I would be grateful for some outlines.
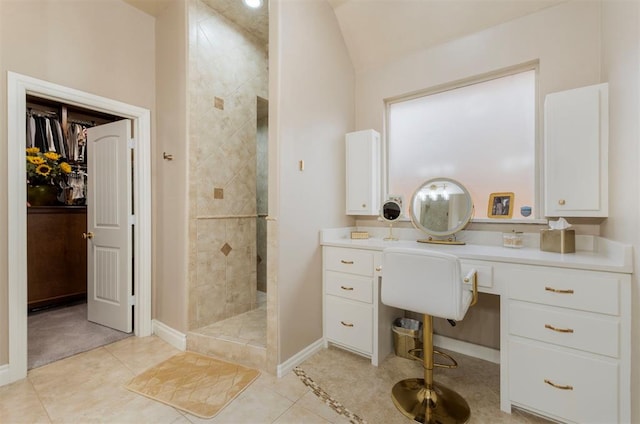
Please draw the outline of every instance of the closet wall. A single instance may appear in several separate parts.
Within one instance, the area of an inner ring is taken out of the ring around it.
[[[60,180],[56,186],[59,193],[57,202],[46,205],[29,204],[27,210],[27,261],[28,295],[27,306],[30,311],[86,299],[87,285],[87,245],[83,235],[87,227],[86,202],[86,163],[89,152],[86,141],[86,129],[123,118],[32,96],[27,96],[27,138],[25,142],[27,148],[36,147],[43,153],[53,151],[60,155],[59,163],[67,162],[73,171]]]

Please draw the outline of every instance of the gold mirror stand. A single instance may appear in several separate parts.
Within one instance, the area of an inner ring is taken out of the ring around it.
[[[422,243],[438,244],[455,245],[464,245],[467,243],[465,242],[456,240],[454,236],[453,236],[446,239],[435,239],[432,237],[427,238],[429,239],[418,239],[417,242]]]

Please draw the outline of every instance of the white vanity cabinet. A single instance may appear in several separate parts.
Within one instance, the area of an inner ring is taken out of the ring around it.
[[[498,267],[495,277],[508,281],[507,305],[508,309],[508,369],[509,403],[564,422],[591,423],[608,423],[629,422],[630,360],[630,276],[626,274],[519,265]]]
[[[592,246],[593,250],[564,254],[540,251],[536,248],[509,249],[492,243],[500,233],[466,231],[465,236],[478,242],[459,246],[428,245],[410,240],[386,241],[382,239],[350,240],[348,236],[351,228],[323,230],[321,237],[324,266],[324,341],[370,357],[375,365],[393,348],[391,327],[394,317],[403,316],[403,311],[392,311],[380,304],[379,287],[384,278],[384,269],[377,270],[384,248],[399,246],[434,250],[454,254],[460,258],[463,273],[473,268],[478,271],[478,291],[500,296],[500,409],[510,414],[515,406],[559,422],[611,424],[630,422],[631,350],[631,277],[633,270],[632,246],[597,237],[582,235],[581,245]],[[486,359],[486,351],[455,343],[442,347]]]
[[[608,84],[605,83],[546,95],[544,111],[545,127],[544,135],[545,217],[608,217]]]
[[[392,323],[394,318],[402,315],[396,310],[380,303],[380,294],[379,269],[381,262],[381,253],[371,250],[330,247],[323,247],[323,328],[325,347],[330,343],[370,358],[375,366],[393,350]]]
[[[346,215],[379,215],[381,204],[380,196],[381,186],[381,153],[380,134],[373,130],[364,130],[346,134],[345,140],[346,144]]]

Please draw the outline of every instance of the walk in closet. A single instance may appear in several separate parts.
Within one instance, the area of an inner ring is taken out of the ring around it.
[[[87,299],[87,243],[82,234],[87,232],[86,197],[87,172],[86,167],[88,151],[86,140],[86,128],[123,119],[115,116],[32,96],[27,96],[27,108],[26,125],[27,131],[26,148],[38,148],[39,153],[54,152],[59,156],[56,167],[47,178],[29,171],[27,177],[31,184],[26,188],[28,192],[27,217],[28,307],[30,311]],[[49,185],[55,185],[55,197],[44,200],[29,192],[36,178],[47,179]],[[59,171],[62,163],[67,163],[66,172]]]

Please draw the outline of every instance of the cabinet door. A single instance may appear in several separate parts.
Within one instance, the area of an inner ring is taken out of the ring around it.
[[[549,217],[606,217],[608,213],[608,83],[546,95],[545,103],[545,215]]]
[[[380,166],[380,134],[373,130],[366,130],[346,134],[346,215],[378,215],[380,206]]]
[[[28,308],[34,308],[45,307],[85,298],[87,290],[87,269],[86,242],[82,237],[82,233],[86,232],[86,209],[82,207],[73,207],[55,206],[53,207],[31,207],[27,209],[28,301]]]

